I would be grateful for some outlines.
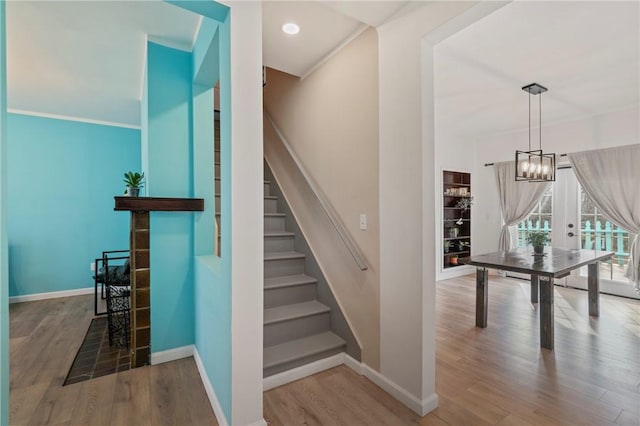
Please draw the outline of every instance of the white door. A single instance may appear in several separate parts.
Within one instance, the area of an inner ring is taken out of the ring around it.
[[[552,240],[552,246],[567,249],[576,249],[580,248],[579,216],[579,187],[571,168],[560,166],[556,172],[556,181],[553,185]]]

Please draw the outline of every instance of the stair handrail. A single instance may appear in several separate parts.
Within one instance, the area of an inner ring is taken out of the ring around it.
[[[264,115],[276,133],[311,189],[313,193],[320,203],[321,207],[348,250],[361,271],[367,270],[368,266],[364,256],[358,246],[352,238],[350,234],[345,228],[331,204],[317,186],[303,165],[301,161],[291,147],[282,133],[268,113],[264,110]]]

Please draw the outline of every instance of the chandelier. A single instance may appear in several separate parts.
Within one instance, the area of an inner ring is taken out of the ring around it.
[[[529,151],[520,151],[516,150],[515,159],[516,163],[515,178],[516,181],[543,182],[555,181],[556,162],[555,161],[555,153],[543,153],[541,146],[541,117],[542,113],[541,102],[541,94],[549,90],[545,87],[537,83],[533,83],[523,87],[522,90],[529,93]],[[531,96],[540,95],[539,100],[539,150],[531,150]]]

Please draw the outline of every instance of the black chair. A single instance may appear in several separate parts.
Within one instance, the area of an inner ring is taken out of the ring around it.
[[[119,250],[117,251],[104,251],[101,258],[95,259],[94,270],[95,291],[94,298],[94,309],[96,316],[107,314],[110,346],[129,347],[130,311],[130,265],[129,256],[115,256],[124,253],[129,254],[129,250]],[[98,313],[98,288],[101,284],[101,298],[106,300],[106,311]],[[123,260],[124,264],[116,265],[112,264]]]
[[[105,291],[105,286],[108,282],[113,285],[118,286],[130,286],[129,250],[117,250],[113,251],[106,251],[102,252],[102,257],[95,259],[94,264],[94,310],[95,316],[105,315],[108,311],[98,312],[98,287],[101,286],[101,299],[105,300],[106,296]],[[121,262],[122,260],[126,261],[122,264],[116,264]],[[120,255],[125,252],[127,255]]]

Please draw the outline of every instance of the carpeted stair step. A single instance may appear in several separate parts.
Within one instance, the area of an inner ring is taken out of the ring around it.
[[[294,244],[295,234],[291,232],[283,231],[266,231],[264,235],[264,252],[277,252],[294,251]]]
[[[267,233],[273,231],[285,231],[285,219],[286,215],[283,213],[264,213],[264,232]]]
[[[264,307],[269,308],[315,300],[317,295],[316,286],[317,281],[315,278],[302,274],[296,275],[282,276],[266,278],[264,282]]]
[[[271,346],[289,341],[316,334],[321,333],[330,329],[330,308],[316,300],[270,308],[264,310],[264,347]]]
[[[326,331],[321,333],[289,341],[264,348],[264,358],[263,371],[265,377],[336,354],[344,351],[346,344],[344,340],[330,331]]]
[[[264,212],[267,213],[276,213],[277,211],[277,203],[278,199],[277,196],[268,195],[264,195]]]
[[[278,276],[295,275],[304,273],[305,257],[303,253],[292,251],[285,251],[283,252],[270,252],[264,253],[264,277],[269,278]]]

